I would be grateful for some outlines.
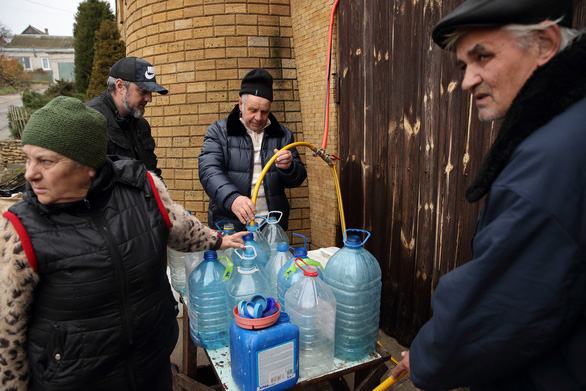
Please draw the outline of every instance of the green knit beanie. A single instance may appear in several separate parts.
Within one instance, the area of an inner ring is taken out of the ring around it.
[[[41,147],[58,153],[84,165],[96,169],[100,168],[106,162],[107,132],[106,120],[103,115],[94,109],[87,107],[79,99],[63,96],[58,96],[32,114],[23,132],[21,140],[23,145],[29,144]]]

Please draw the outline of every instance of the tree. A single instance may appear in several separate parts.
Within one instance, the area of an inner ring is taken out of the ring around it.
[[[0,23],[0,40],[3,40],[8,37],[11,36],[11,30],[4,25],[5,24]]]
[[[75,84],[79,92],[84,93],[87,89],[92,69],[94,54],[94,46],[95,34],[103,20],[114,20],[114,16],[111,10],[108,2],[99,0],[85,0],[79,4],[75,18],[74,29],[75,70]]]
[[[7,56],[0,55],[0,87],[5,87],[9,86],[17,89],[18,88],[27,83],[28,79],[21,64],[15,59]]]
[[[86,98],[90,99],[100,94],[105,88],[107,79],[111,66],[117,61],[125,56],[126,50],[124,42],[120,38],[120,34],[117,28],[115,21],[103,20],[99,29],[96,33],[95,38],[93,66],[88,88],[86,92]]]

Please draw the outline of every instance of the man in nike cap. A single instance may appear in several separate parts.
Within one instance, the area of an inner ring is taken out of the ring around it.
[[[143,162],[147,169],[161,176],[161,171],[157,166],[157,157],[154,151],[155,144],[148,121],[144,117],[145,106],[152,101],[152,93],[154,92],[164,95],[168,93],[167,89],[157,83],[155,67],[144,59],[136,57],[126,57],[118,61],[111,67],[107,83],[107,90],[97,97],[88,102],[87,105],[97,110],[107,118],[108,138],[108,155],[138,160]]]

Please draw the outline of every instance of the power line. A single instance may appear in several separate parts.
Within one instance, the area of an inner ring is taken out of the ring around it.
[[[70,14],[72,13],[72,11],[47,5],[42,3],[37,2],[30,0],[25,0],[26,2],[41,6],[48,8],[53,10],[60,11]]]

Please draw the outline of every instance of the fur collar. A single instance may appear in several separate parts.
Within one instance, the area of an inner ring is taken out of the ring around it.
[[[586,39],[584,35],[575,39],[571,46],[562,51],[546,64],[535,71],[522,88],[509,109],[504,119],[498,135],[495,141],[483,162],[480,170],[473,182],[466,192],[466,199],[472,203],[477,201],[487,194],[495,180],[508,163],[516,147],[535,131],[549,122],[555,117],[586,96],[586,73],[583,68],[586,63]]]
[[[227,134],[230,136],[243,136],[247,134],[246,128],[244,126],[241,122],[240,119],[241,114],[239,109],[239,105],[235,105],[234,109],[232,111],[229,115],[227,119]],[[269,117],[271,123],[268,127],[264,129],[264,134],[270,137],[282,137],[286,134],[281,127],[280,123],[277,120],[270,112]]]

